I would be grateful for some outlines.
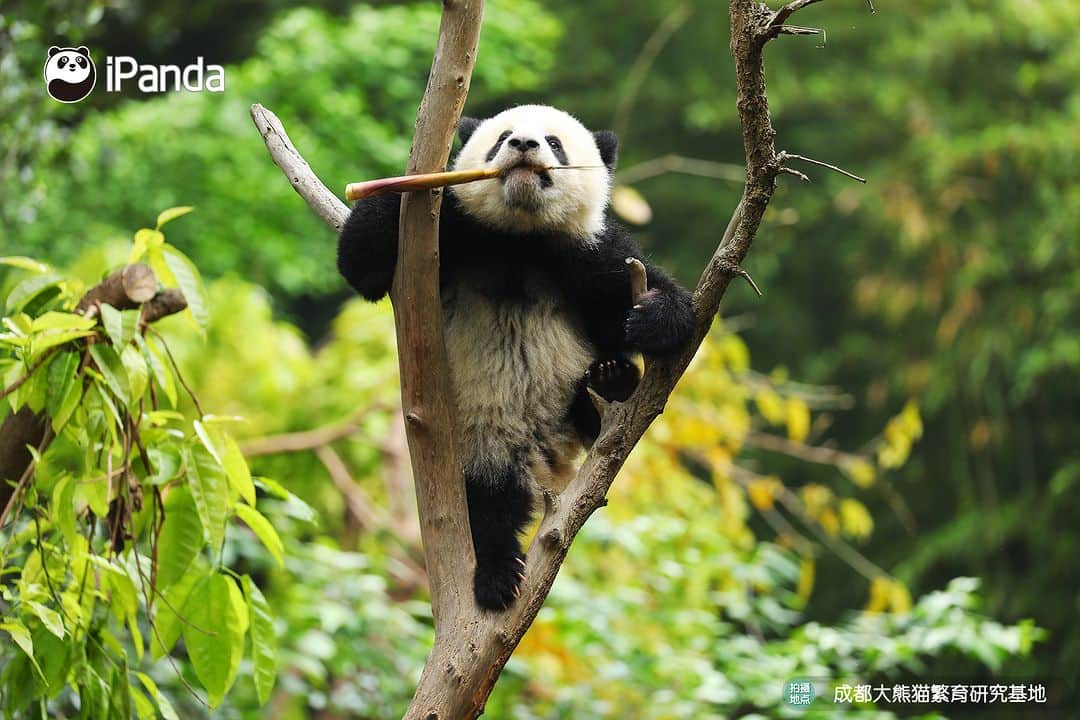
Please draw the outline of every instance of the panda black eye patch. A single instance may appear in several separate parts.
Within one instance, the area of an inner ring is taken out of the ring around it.
[[[63,66],[63,65],[67,64],[67,60],[66,56],[61,56],[58,61],[59,66]]]
[[[556,136],[547,136],[545,138],[557,160],[563,165],[568,165],[568,157],[558,137]]]
[[[503,142],[511,135],[511,131],[507,130],[500,134],[496,142],[488,152],[485,158],[485,161],[490,162],[498,152],[501,147]]]

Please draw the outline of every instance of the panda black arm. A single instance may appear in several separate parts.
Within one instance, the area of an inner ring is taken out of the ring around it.
[[[625,261],[630,257],[642,258],[642,252],[621,226],[612,223],[590,248],[582,250],[580,256],[568,263],[567,272],[585,322],[586,331],[600,358],[617,357],[631,351],[639,351],[648,355],[662,355],[676,352],[686,345],[692,336],[694,321],[690,294],[656,266],[644,261],[649,289],[636,303],[632,302],[630,270]]]
[[[341,231],[338,246],[338,270],[350,285],[366,299],[374,302],[386,295],[390,289],[397,260],[400,195],[390,194],[360,200],[354,206]]]
[[[692,306],[692,296],[659,268],[645,261],[648,289],[631,308],[626,319],[626,341],[633,348],[647,355],[664,355],[678,352],[689,343],[694,330],[694,318]]]

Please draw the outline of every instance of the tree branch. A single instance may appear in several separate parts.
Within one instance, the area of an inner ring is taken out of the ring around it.
[[[745,173],[744,166],[683,156],[676,154],[667,154],[637,164],[627,169],[617,171],[616,179],[620,184],[630,185],[666,173],[678,173],[742,183]]]
[[[150,267],[143,263],[134,263],[114,272],[88,291],[77,305],[75,311],[91,317],[96,315],[101,304],[108,304],[119,310],[132,309],[152,299],[157,292],[157,279]]]
[[[768,40],[775,38],[781,34],[803,35],[810,34],[825,34],[824,29],[793,26],[786,25],[785,22],[795,13],[810,5],[815,4],[822,0],[793,0],[770,15],[766,23],[760,29],[763,39]],[[872,14],[876,13],[876,9],[872,0],[867,0],[868,8]]]
[[[350,436],[357,432],[365,419],[371,412],[388,409],[379,405],[374,405],[356,413],[345,420],[337,423],[303,431],[273,435],[245,440],[240,445],[241,453],[247,457],[312,450]]]
[[[767,30],[773,37],[780,32],[781,26],[796,12],[808,6],[821,1],[822,0],[794,0],[775,12],[771,17],[766,27]]]
[[[576,535],[590,515],[606,503],[605,495],[629,453],[658,414],[707,333],[733,276],[745,276],[741,269],[784,166],[777,156],[766,94],[762,52],[774,19],[756,0],[731,0],[729,16],[746,165],[744,191],[714,254],[702,274],[693,297],[695,332],[690,347],[674,358],[650,358],[639,388],[626,403],[609,403],[603,411],[602,430],[577,475],[561,494],[548,494],[545,513],[528,553],[528,562],[519,600],[504,613],[479,612],[471,595],[472,554],[460,466],[453,452],[452,410],[447,397],[448,377],[438,298],[437,192],[419,193],[403,197],[402,238],[392,294],[398,331],[404,407],[436,622],[436,639],[406,719],[453,720],[479,716],[504,664],[536,616]],[[436,59],[419,114],[409,172],[439,171],[448,157],[453,127],[461,108],[471,72],[481,12],[480,0],[446,0]],[[273,114],[256,104],[251,112],[272,156],[315,212],[337,231],[347,211],[335,197],[331,203],[322,194],[325,189],[293,147]],[[811,3],[800,0],[789,13]]]
[[[385,513],[375,505],[363,489],[352,477],[345,462],[330,445],[321,445],[313,449],[316,455],[330,476],[332,481],[344,498],[348,515],[353,518],[359,531],[388,526],[389,523]]]
[[[292,184],[293,188],[307,203],[314,212],[336,232],[340,232],[349,213],[349,208],[317,178],[306,161],[295,148],[277,116],[258,103],[251,105],[250,114],[266,145],[272,158]]]
[[[187,301],[182,292],[179,288],[167,288],[158,292],[148,301],[144,303],[141,312],[139,324],[141,330],[145,330],[147,326],[167,316],[179,313],[186,309],[188,305]]]
[[[462,471],[455,440],[448,360],[443,336],[442,307],[439,292],[438,221],[442,198],[442,191],[404,193],[401,203],[398,256],[390,296],[393,303],[401,380],[402,403],[415,486],[436,631],[434,656],[440,646],[462,642],[463,621],[476,613],[471,589],[474,560]],[[483,0],[445,0],[437,43],[428,83],[418,110],[407,173],[411,174],[442,171],[448,161],[457,122],[465,102],[475,61],[483,14]],[[406,717],[459,717],[435,678],[430,660]]]

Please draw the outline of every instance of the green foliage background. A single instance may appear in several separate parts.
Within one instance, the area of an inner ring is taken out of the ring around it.
[[[841,165],[871,180],[864,188],[813,166],[811,186],[784,179],[748,264],[766,298],[735,286],[725,302],[726,329],[710,342],[717,360],[687,387],[617,484],[610,508],[589,523],[539,621],[505,674],[488,710],[493,717],[668,717],[778,712],[775,686],[794,674],[963,677],[991,668],[1004,678],[1056,679],[1056,702],[1075,696],[1061,670],[1080,665],[1076,512],[1080,392],[1080,190],[1075,171],[1080,140],[1080,7],[1069,0],[879,1],[876,16],[857,1],[821,3],[800,13],[800,23],[828,28],[827,40],[785,37],[768,48],[769,91],[780,148]],[[125,259],[132,233],[168,206],[195,204],[197,211],[169,226],[169,237],[208,278],[209,323],[202,335],[179,317],[162,323],[182,369],[209,412],[247,418],[234,431],[241,440],[341,423],[363,410],[357,433],[333,445],[376,506],[388,505],[382,442],[392,432],[396,374],[389,309],[353,303],[333,268],[333,240],[271,164],[246,112],[257,101],[278,112],[298,147],[330,188],[402,169],[437,27],[437,9],[423,4],[232,4],[220,19],[232,32],[205,34],[219,3],[64,2],[6,4],[0,15],[1,255],[31,255],[88,285]],[[490,1],[467,113],[482,116],[514,102],[541,101],[566,107],[592,127],[614,126],[622,135],[621,171],[666,153],[736,165],[741,157],[724,3],[514,3]],[[275,571],[252,536],[230,532],[226,562],[254,568],[276,618],[281,672],[272,706],[281,718],[322,711],[388,718],[402,710],[431,636],[423,592],[408,580],[416,548],[393,530],[351,528],[340,490],[311,452],[253,457],[255,473],[277,479],[316,510],[318,524],[296,504],[265,498],[286,547],[285,569]],[[63,107],[45,97],[38,75],[46,47],[62,40],[90,45],[94,52],[185,64],[196,54],[228,65],[225,94],[95,94],[88,103]],[[675,172],[632,182],[654,214],[638,235],[649,252],[692,285],[741,191],[736,182]],[[771,429],[791,442],[847,449],[843,462],[818,465],[753,444],[751,435]],[[887,574],[866,583],[834,551],[808,550],[796,534],[822,544],[813,529],[854,546]],[[146,667],[186,718],[204,713],[166,664]],[[217,714],[259,717],[249,666]],[[789,378],[848,395],[841,411]],[[1049,632],[1029,657],[1027,617]],[[910,401],[918,407],[921,435],[897,419]],[[798,521],[795,536],[770,526],[776,512]],[[726,396],[700,390],[731,371]],[[921,644],[933,628],[951,630],[946,643]],[[26,277],[8,270],[4,293]],[[68,696],[53,700],[52,710],[75,707]],[[183,646],[176,661],[193,678]],[[851,615],[864,606],[888,613]]]

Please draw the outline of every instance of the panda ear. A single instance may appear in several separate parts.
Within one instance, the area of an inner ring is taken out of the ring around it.
[[[601,158],[605,165],[610,169],[614,169],[616,164],[618,145],[618,138],[614,132],[606,130],[593,132],[596,144],[600,152]]]
[[[56,46],[51,46],[48,51],[48,55],[50,58],[52,57],[60,51],[60,48]]]
[[[457,130],[457,134],[463,146],[469,139],[482,121],[478,119],[464,116],[459,119]]]
[[[85,46],[80,46],[75,50],[79,53],[85,56],[89,57],[89,51],[87,47]]]

